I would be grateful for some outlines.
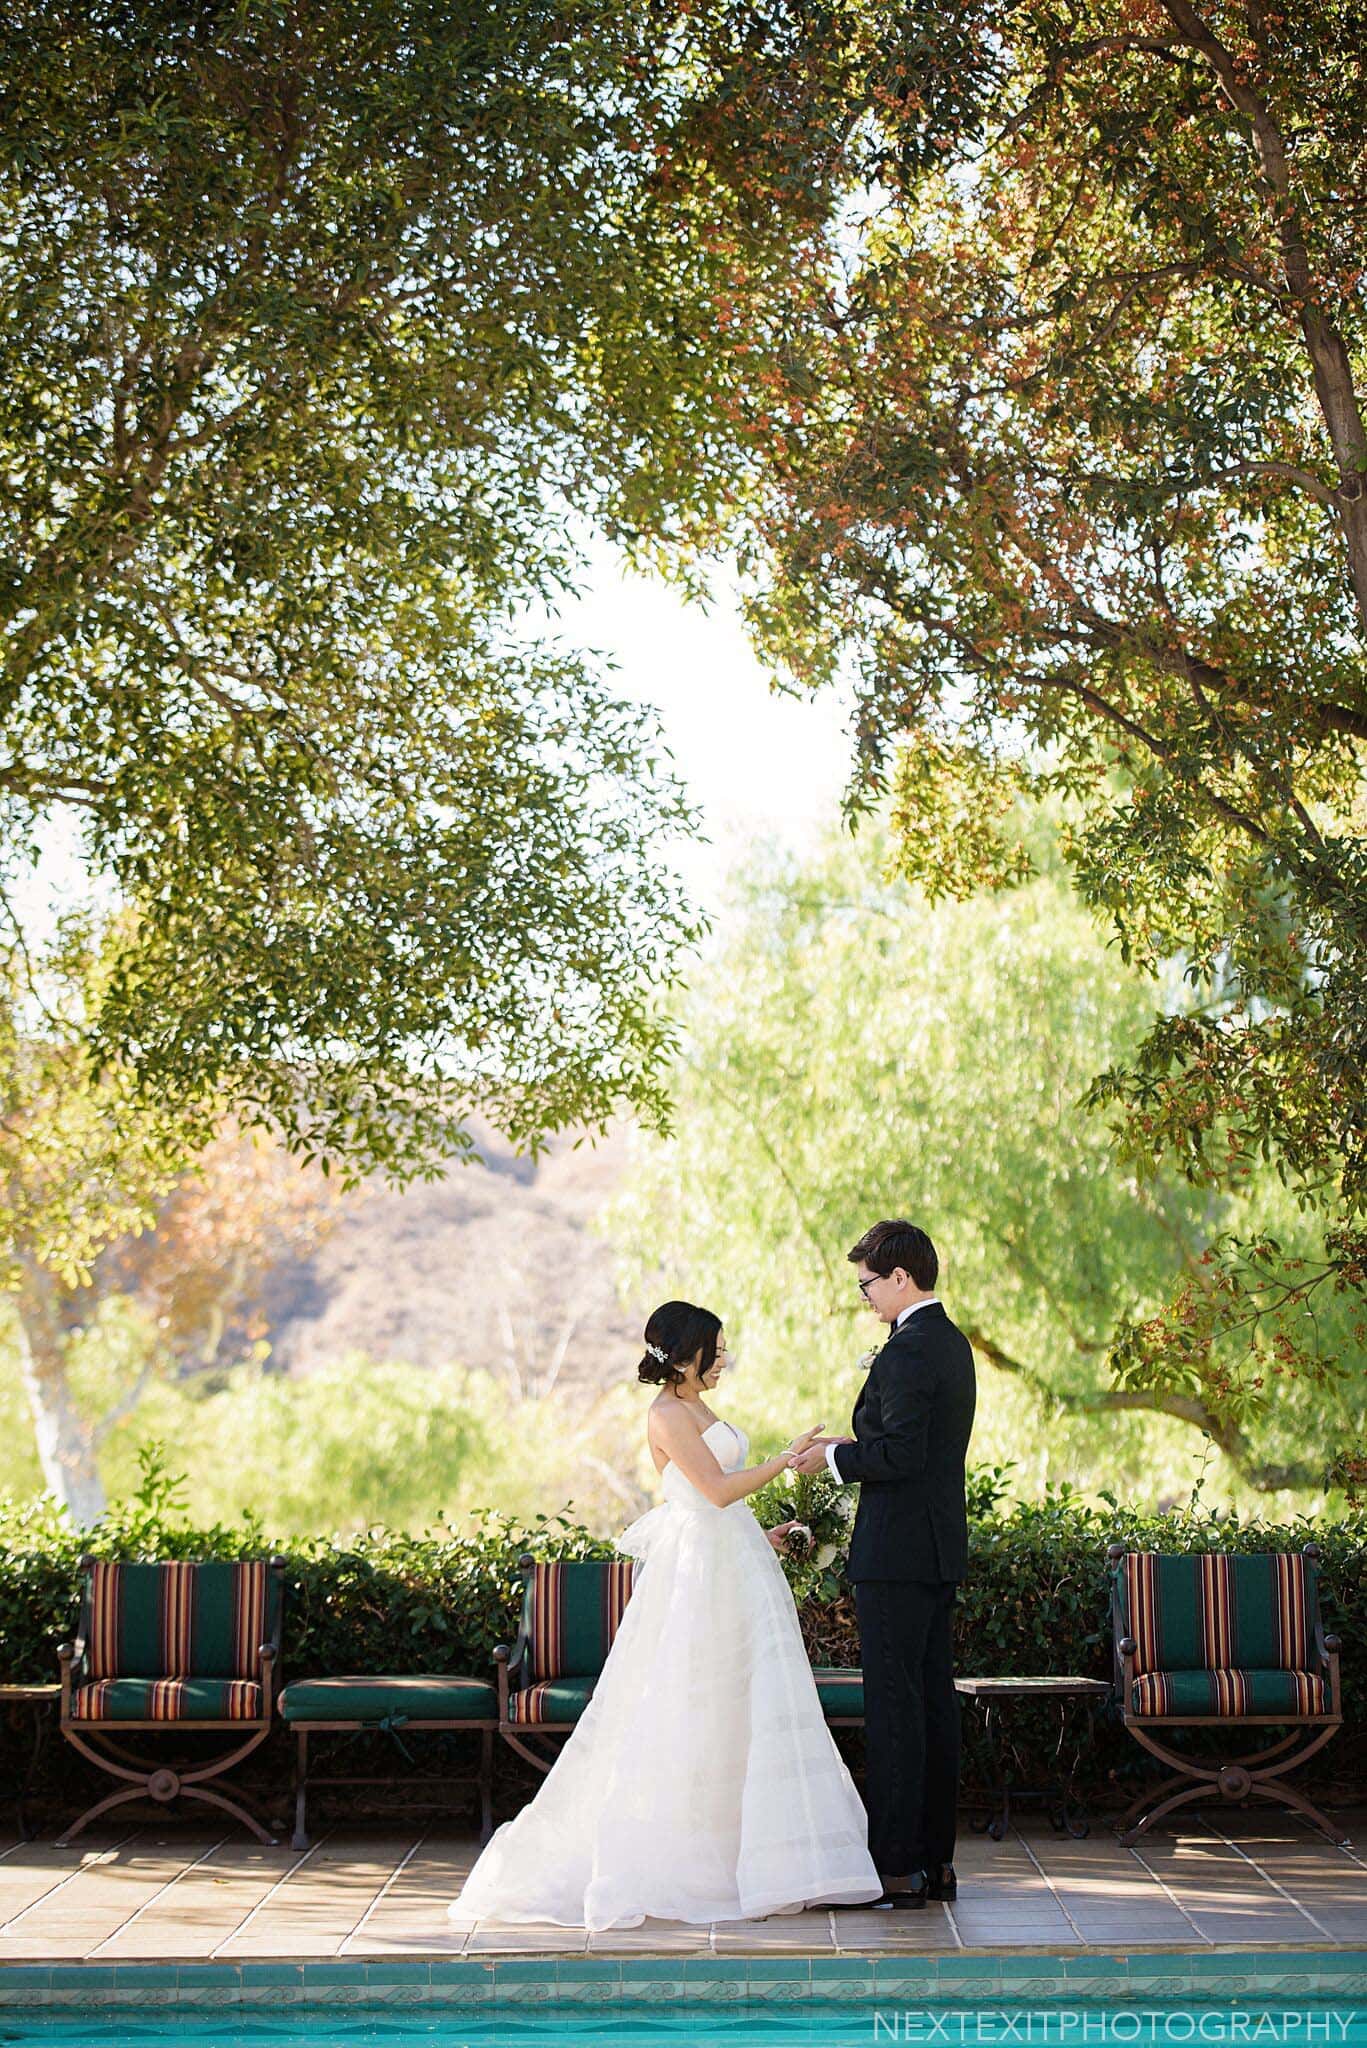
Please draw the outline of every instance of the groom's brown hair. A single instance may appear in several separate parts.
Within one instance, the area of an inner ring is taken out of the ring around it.
[[[886,1277],[899,1267],[906,1271],[919,1289],[928,1292],[934,1288],[938,1274],[938,1256],[927,1233],[913,1224],[901,1219],[880,1221],[869,1228],[846,1255],[850,1263],[866,1263],[874,1272]]]

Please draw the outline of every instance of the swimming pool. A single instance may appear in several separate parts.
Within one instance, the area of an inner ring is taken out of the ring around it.
[[[911,2042],[929,2048],[1255,2048],[1367,2048],[1367,2009],[1330,2001],[1253,2005],[1194,2001],[1145,2005],[1083,2005],[915,2007],[813,2003],[794,2007],[616,2007],[510,2007],[482,2013],[352,2011],[310,2007],[251,2016],[170,2009],[114,2013],[38,2013],[0,2020],[0,2044],[77,2044],[82,2048],[121,2048],[130,2041],[188,2048],[260,2048],[260,2044],[306,2044],[308,2048],[599,2048],[822,2048],[869,2048],[876,2042]]]
[[[70,2012],[0,2017],[0,2044],[123,2048],[129,2043],[151,2048],[262,2048],[271,2043],[318,2048],[600,2048],[870,2048],[882,2042],[924,2044],[924,2048],[1325,2048],[1367,2048],[1367,2011],[1341,2002],[1255,2004],[1193,2001],[1178,2003],[947,2007],[808,2003],[800,2009],[743,2007],[529,2008],[470,2013],[427,2010],[399,2014],[303,2007],[251,2017],[164,2009],[82,2015]]]

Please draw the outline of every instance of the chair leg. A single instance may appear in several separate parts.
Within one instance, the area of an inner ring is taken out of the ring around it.
[[[295,1825],[290,1847],[297,1851],[307,1850],[309,1846],[306,1815],[308,1759],[308,1733],[301,1728],[297,1734],[295,1769]]]
[[[65,1847],[93,1821],[116,1808],[147,1797],[145,1785],[133,1785],[113,1792],[90,1808],[66,1828],[55,1840],[55,1847]]]
[[[1300,1792],[1278,1781],[1270,1780],[1254,1780],[1248,1795],[1283,1805],[1300,1814],[1337,1846],[1347,1846],[1350,1839],[1341,1826],[1337,1826],[1319,1809]]]
[[[1128,1808],[1113,1824],[1114,1831],[1122,1842],[1126,1839],[1125,1831],[1133,1826],[1141,1815],[1157,1801],[1171,1792],[1188,1785],[1191,1781],[1187,1774],[1178,1774],[1167,1777],[1155,1785],[1145,1787],[1132,1801]]]
[[[210,1804],[236,1818],[265,1846],[278,1846],[278,1839],[243,1804],[205,1785],[182,1785],[180,1796],[187,1800],[194,1800]]]
[[[1124,1818],[1118,1838],[1122,1845],[1130,1846],[1161,1819],[1179,1808],[1200,1802],[1208,1803],[1213,1795],[1213,1789],[1208,1782],[1191,1784],[1135,1817],[1135,1807],[1131,1808]],[[1141,1809],[1148,1802],[1141,1802]]]

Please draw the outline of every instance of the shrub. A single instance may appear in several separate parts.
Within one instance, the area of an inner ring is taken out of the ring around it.
[[[196,1529],[186,1525],[178,1488],[153,1449],[144,1454],[142,1484],[92,1531],[74,1532],[47,1502],[0,1506],[0,1676],[15,1681],[53,1678],[56,1645],[75,1628],[79,1556],[228,1558],[282,1551],[288,1563],[285,1677],[391,1671],[488,1672],[495,1643],[511,1639],[519,1608],[518,1557],[528,1549],[543,1557],[611,1557],[612,1546],[561,1515],[521,1522],[487,1511],[460,1529],[441,1523],[421,1536],[374,1527],[355,1537],[275,1544],[257,1519]],[[1360,1509],[1340,1522],[1279,1525],[1193,1506],[1179,1514],[1144,1517],[1112,1502],[1092,1507],[1064,1486],[1037,1503],[1006,1501],[1003,1471],[974,1474],[972,1563],[958,1603],[958,1668],[982,1674],[1073,1672],[1107,1679],[1112,1669],[1104,1553],[1109,1540],[1166,1551],[1299,1549],[1312,1540],[1319,1545],[1325,1626],[1342,1636],[1345,1731],[1318,1759],[1318,1781],[1336,1793],[1360,1795],[1367,1780],[1367,1517]],[[822,1474],[804,1483],[776,1482],[755,1499],[766,1526],[796,1514],[813,1530],[817,1555],[785,1562],[814,1662],[857,1664],[858,1642],[851,1591],[840,1576],[850,1496]],[[1095,1797],[1151,1768],[1114,1718],[1102,1715],[1079,1779]],[[1015,1728],[1023,1760],[1058,1731],[1051,1719],[1022,1714]],[[990,1768],[974,1723],[967,1728],[966,1783],[983,1784]]]

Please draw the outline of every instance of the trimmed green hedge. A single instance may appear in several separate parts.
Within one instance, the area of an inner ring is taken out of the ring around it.
[[[196,1529],[186,1525],[175,1488],[152,1456],[138,1496],[110,1513],[94,1531],[72,1532],[46,1502],[0,1509],[0,1678],[23,1682],[56,1677],[56,1645],[74,1631],[79,1556],[223,1558],[283,1551],[289,1562],[289,1589],[283,1659],[285,1677],[392,1671],[488,1672],[495,1644],[509,1639],[516,1623],[519,1554],[573,1557],[611,1556],[612,1546],[558,1515],[524,1526],[490,1513],[459,1530],[442,1524],[419,1536],[375,1528],[360,1536],[276,1545],[258,1522]],[[1367,1514],[1332,1523],[1278,1525],[1201,1513],[1148,1517],[1118,1507],[1090,1508],[1066,1489],[1038,1503],[1007,1503],[1000,1472],[974,1475],[972,1563],[958,1609],[958,1668],[981,1674],[1069,1672],[1110,1677],[1110,1642],[1104,1561],[1108,1541],[1161,1550],[1298,1550],[1311,1540],[1319,1545],[1325,1624],[1342,1638],[1345,1730],[1316,1761],[1316,1782],[1328,1797],[1361,1797],[1367,1790]],[[798,1510],[812,1529],[821,1562],[788,1565],[808,1646],[816,1663],[857,1663],[858,1643],[852,1600],[839,1572],[849,1496],[819,1476],[800,1490],[777,1485],[756,1498],[760,1518],[770,1524]],[[1124,1730],[1103,1715],[1082,1775],[1092,1798],[1126,1793],[1149,1766]],[[1025,1757],[1057,1731],[1052,1720],[1023,1718],[1016,1724]],[[967,1785],[984,1782],[986,1761],[970,1721],[966,1761]]]

